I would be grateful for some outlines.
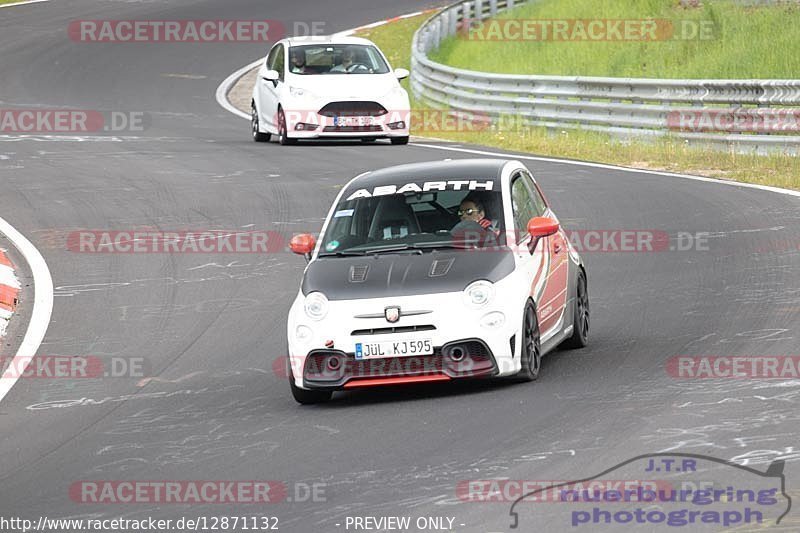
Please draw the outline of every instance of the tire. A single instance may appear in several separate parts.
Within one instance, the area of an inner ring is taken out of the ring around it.
[[[253,101],[251,104],[251,127],[252,135],[254,142],[266,142],[270,141],[271,137],[271,133],[263,133],[259,131],[259,121],[257,109]]]
[[[295,401],[303,405],[310,405],[324,403],[328,401],[332,398],[332,391],[316,390],[308,390],[297,387],[292,372],[291,363],[287,361],[290,387],[292,395]]]
[[[391,144],[394,145],[407,145],[409,142],[409,138],[410,137],[407,136],[403,137],[392,137],[391,140]]]
[[[538,378],[541,366],[541,351],[540,334],[537,314],[534,305],[529,301],[523,314],[521,353],[520,355],[522,368],[516,376],[517,380],[527,382],[533,381]]]
[[[279,143],[284,146],[296,144],[297,140],[289,138],[287,132],[287,127],[286,122],[285,115],[282,109],[279,109],[278,114],[278,131]]]
[[[562,346],[569,349],[576,349],[586,347],[588,342],[590,319],[588,291],[586,277],[584,271],[580,270],[578,276],[576,291],[576,297],[574,305],[574,316],[573,325],[574,327],[572,336],[563,342]]]

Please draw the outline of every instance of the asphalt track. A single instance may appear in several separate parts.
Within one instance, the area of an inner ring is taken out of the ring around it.
[[[292,255],[82,254],[66,250],[63,237],[72,229],[263,229],[287,234],[318,230],[337,188],[359,172],[392,164],[471,155],[422,147],[332,143],[286,147],[251,143],[247,123],[223,110],[213,98],[217,86],[229,73],[264,53],[259,44],[82,44],[69,41],[65,27],[75,18],[324,20],[331,33],[430,6],[429,2],[375,0],[317,1],[74,1],[0,9],[0,102],[1,106],[145,111],[153,125],[141,134],[79,140],[0,135],[0,202],[0,214],[39,247],[52,272],[56,295],[52,321],[39,353],[145,357],[156,379],[20,380],[0,405],[0,516],[175,518],[182,516],[274,515],[285,532],[341,531],[346,515],[454,516],[457,531],[508,531],[508,503],[460,503],[455,491],[457,481],[503,477],[532,480],[574,480],[639,454],[666,451],[708,454],[763,469],[774,459],[786,459],[787,490],[799,486],[800,380],[675,380],[665,372],[665,362],[674,355],[797,355],[800,300],[800,204],[796,197],[711,183],[549,162],[528,161],[565,226],[577,229],[655,229],[671,234],[709,232],[708,249],[651,253],[586,253],[593,317],[590,348],[557,352],[546,359],[539,382],[531,384],[478,384],[345,393],[326,406],[300,407],[291,398],[286,381],[271,370],[285,346],[285,317],[302,275],[303,259]],[[265,480],[325,484],[326,502],[294,502],[256,508],[252,505],[95,505],[74,503],[67,491],[78,480],[173,480]],[[522,531],[574,529],[556,518],[522,517]]]

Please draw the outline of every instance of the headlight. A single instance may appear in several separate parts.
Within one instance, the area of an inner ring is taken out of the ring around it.
[[[485,314],[482,318],[480,322],[481,326],[485,328],[492,329],[501,327],[505,322],[505,315],[501,312],[496,311]]]
[[[326,316],[328,309],[328,301],[324,294],[320,292],[312,292],[305,298],[304,308],[307,316],[315,320],[321,320]]]
[[[484,280],[479,280],[469,285],[464,291],[464,299],[466,304],[472,307],[481,307],[487,304],[491,300],[494,295],[494,291],[493,284]]]

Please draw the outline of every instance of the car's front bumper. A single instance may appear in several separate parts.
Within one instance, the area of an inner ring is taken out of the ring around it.
[[[296,386],[308,389],[341,389],[345,388],[511,375],[519,371],[519,341],[517,337],[521,319],[522,305],[513,305],[498,294],[491,304],[477,310],[465,305],[461,292],[443,294],[329,302],[329,311],[322,321],[314,321],[305,316],[303,294],[299,295],[290,312],[288,324],[289,358]],[[430,340],[434,354],[357,358],[355,343],[418,341],[422,339]],[[425,312],[402,317],[395,323],[389,323],[382,314],[387,306],[400,306],[401,310]],[[499,312],[506,316],[502,324],[489,327],[484,324],[486,315]],[[298,328],[305,329],[305,339],[298,335]]]

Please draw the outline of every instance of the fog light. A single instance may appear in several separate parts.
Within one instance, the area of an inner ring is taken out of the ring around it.
[[[309,342],[311,338],[313,333],[311,329],[307,326],[303,325],[299,325],[296,329],[296,337],[299,342],[305,343]]]
[[[387,124],[387,128],[394,130],[405,129],[406,125],[404,121],[398,121],[400,122],[396,122]]]
[[[313,131],[317,129],[318,125],[314,124],[304,123],[297,123],[295,126],[295,130],[300,131]]]
[[[497,311],[488,313],[482,317],[480,323],[482,327],[490,329],[494,329],[502,326],[505,322],[505,316],[502,312]]]

